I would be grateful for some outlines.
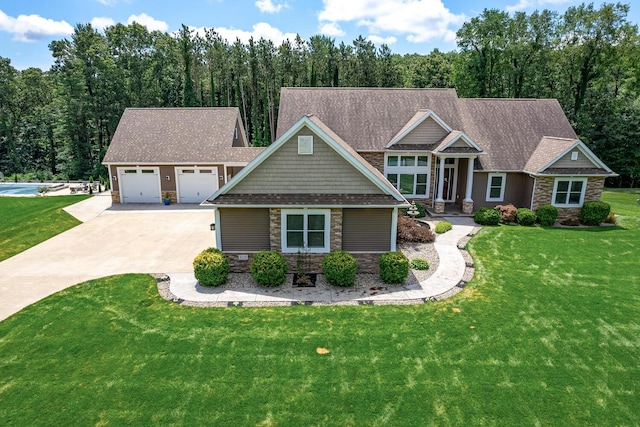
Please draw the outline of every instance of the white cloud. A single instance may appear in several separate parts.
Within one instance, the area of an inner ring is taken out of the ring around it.
[[[516,5],[506,6],[505,10],[510,13],[520,11],[531,8],[536,8],[543,7],[548,4],[555,5],[571,2],[571,0],[520,0]]]
[[[108,27],[112,26],[116,24],[114,20],[112,18],[106,17],[94,17],[91,21],[91,25],[94,29],[99,30],[103,30],[107,27]]]
[[[163,21],[157,20],[150,16],[145,13],[138,15],[132,15],[127,19],[127,24],[131,24],[134,22],[146,27],[149,31],[153,31],[157,30],[163,32],[167,31],[169,27],[167,23]]]
[[[371,35],[367,37],[367,39],[376,45],[380,45],[385,44],[389,45],[394,44],[397,40],[397,38],[392,36],[384,37],[382,37],[374,35]]]
[[[296,37],[297,33],[284,33],[276,27],[273,27],[267,23],[261,22],[253,25],[252,31],[247,31],[239,29],[220,27],[213,28],[222,38],[227,40],[230,43],[234,43],[237,38],[243,43],[248,43],[249,39],[252,38],[257,41],[261,38],[272,41],[277,46],[281,44],[284,40],[288,39],[293,42]],[[205,36],[206,27],[193,28],[195,27],[190,27],[190,29],[195,31],[198,35]]]
[[[70,24],[65,21],[56,21],[44,18],[38,15],[20,15],[16,18],[7,15],[0,9],[0,31],[2,31],[14,34],[14,40],[25,42],[34,42],[52,36],[69,35],[73,33],[74,29]]]
[[[118,0],[96,0],[103,5],[108,6],[114,6],[117,4]]]
[[[273,0],[256,0],[255,4],[261,12],[266,13],[278,13],[284,8],[288,7],[287,3],[280,3],[274,4]]]
[[[340,37],[346,35],[345,31],[341,28],[339,24],[335,22],[330,22],[324,24],[320,26],[319,31],[322,34],[329,36],[333,36]]]
[[[467,18],[463,15],[457,15],[450,12],[440,0],[323,0],[323,8],[317,16],[323,25],[341,22],[354,22],[357,26],[364,27],[374,36],[383,37],[379,34],[388,33],[405,36],[408,41],[418,43],[425,42],[436,39],[442,39],[446,40],[455,39],[455,31]]]

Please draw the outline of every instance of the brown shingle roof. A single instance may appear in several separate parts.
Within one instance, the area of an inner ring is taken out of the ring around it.
[[[442,89],[352,88],[282,88],[278,118],[277,137],[281,135],[303,116],[309,114],[314,114],[357,151],[380,151],[411,121],[416,119],[416,113],[421,110],[425,111],[431,109],[451,127],[460,128],[460,118],[457,106],[457,95],[454,89]]]
[[[247,147],[232,147],[236,125],[239,117],[239,110],[234,107],[220,107],[218,108],[127,108],[123,114],[103,161],[105,163],[183,163],[248,162],[260,153],[262,149]]]
[[[566,138],[578,138],[557,101],[550,99],[459,99],[454,89],[391,89],[369,88],[282,88],[277,132],[278,137],[304,115],[314,114],[357,151],[384,151],[385,145],[424,110],[432,110],[453,129],[465,132],[486,154],[477,163],[483,170],[522,171],[544,135]]]
[[[537,147],[530,157],[523,170],[526,172],[535,174],[541,172],[544,167],[548,165],[565,151],[567,150],[578,141],[575,139],[565,138],[543,137],[539,142]]]

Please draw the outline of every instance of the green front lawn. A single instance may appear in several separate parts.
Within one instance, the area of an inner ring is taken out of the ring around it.
[[[461,293],[448,300],[416,306],[358,306],[202,309],[178,306],[160,299],[153,279],[145,275],[118,276],[84,283],[52,296],[25,309],[0,323],[0,425],[237,425],[290,426],[561,425],[636,425],[640,417],[640,329],[637,318],[640,310],[638,247],[640,240],[638,193],[607,192],[605,197],[622,216],[620,227],[567,229],[511,226],[485,228],[473,239],[470,248],[476,261],[476,277]],[[331,351],[323,356],[315,352],[319,346]]]
[[[61,209],[90,197],[87,195],[79,195],[77,196],[33,197],[0,197],[0,261],[4,260],[75,226],[81,223],[79,221]]]

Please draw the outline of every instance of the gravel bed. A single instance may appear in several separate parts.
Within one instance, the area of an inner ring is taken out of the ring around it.
[[[202,307],[231,307],[235,306],[254,307],[304,305],[314,305],[318,306],[331,305],[362,305],[373,304],[373,301],[361,300],[350,300],[331,302],[315,301],[311,302],[295,301],[258,301],[248,302],[204,301],[185,301],[175,296],[170,290],[170,278],[165,274],[153,274],[157,281],[159,294],[165,299],[185,306]],[[410,270],[409,276],[401,287],[406,288],[417,286],[429,277],[437,270],[439,263],[439,257],[432,243],[403,243],[398,245],[398,249],[406,255],[408,259],[421,258],[428,260],[430,268],[426,270]],[[375,300],[375,305],[412,305],[449,298],[459,292],[472,278],[474,273],[473,260],[467,251],[463,249],[468,241],[480,228],[476,227],[469,235],[463,238],[458,244],[466,264],[465,271],[460,284],[444,293],[430,298],[427,302],[421,299],[401,300]],[[198,286],[200,292],[218,292],[222,289],[246,289],[260,287],[252,278],[251,273],[230,273],[226,284],[213,288],[202,287]],[[359,290],[366,291],[376,290],[385,291],[394,287],[382,282],[378,274],[357,274],[354,286],[344,290],[352,293]],[[340,288],[329,285],[323,274],[317,274],[315,289],[332,289],[340,294]],[[293,288],[293,274],[288,274],[284,284],[272,289],[279,291]],[[265,292],[269,293],[269,288],[263,288]]]

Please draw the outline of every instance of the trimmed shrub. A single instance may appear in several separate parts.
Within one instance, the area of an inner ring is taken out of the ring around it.
[[[386,252],[381,255],[379,260],[380,276],[383,282],[390,284],[401,284],[408,277],[409,271],[409,260],[402,252]]]
[[[221,251],[215,248],[208,248],[201,252],[193,261],[194,275],[200,284],[206,286],[217,286],[226,283],[229,270],[229,262],[227,256]]]
[[[420,258],[416,258],[412,260],[411,259],[410,265],[411,269],[420,270],[428,270],[430,266],[428,261],[426,259]]]
[[[322,262],[322,270],[328,283],[332,285],[345,287],[354,286],[357,269],[357,261],[348,251],[333,251],[323,257]]]
[[[496,209],[487,207],[482,207],[475,211],[473,218],[475,222],[481,225],[498,225],[500,221],[500,213]]]
[[[435,229],[435,233],[440,234],[444,233],[451,230],[452,229],[452,225],[450,222],[446,221],[441,221],[436,224]]]
[[[421,225],[416,221],[406,216],[398,215],[397,234],[398,242],[414,242],[427,243],[435,241],[435,233],[427,227]]]
[[[253,278],[259,285],[267,287],[274,287],[282,285],[285,282],[288,269],[287,259],[280,253],[275,251],[262,250],[256,254],[251,264],[251,273]]]
[[[536,212],[539,221],[541,225],[546,226],[553,226],[555,222],[558,217],[558,209],[550,204],[540,205]]]
[[[600,201],[586,201],[583,205],[580,211],[579,219],[581,223],[585,225],[596,226],[603,222],[608,216],[610,212],[610,206],[608,203]]]
[[[495,209],[499,212],[500,216],[501,222],[506,223],[515,223],[517,215],[517,211],[516,207],[512,204],[507,205],[498,205]]]
[[[535,213],[531,209],[525,208],[518,208],[516,218],[517,216],[517,221],[520,225],[527,226],[531,226],[535,224],[537,218]]]
[[[416,217],[417,218],[424,218],[426,215],[426,208],[421,204],[416,202],[415,205],[419,213]],[[404,209],[400,209],[400,211],[403,215],[408,216],[407,211],[408,213],[408,208],[402,208]]]

